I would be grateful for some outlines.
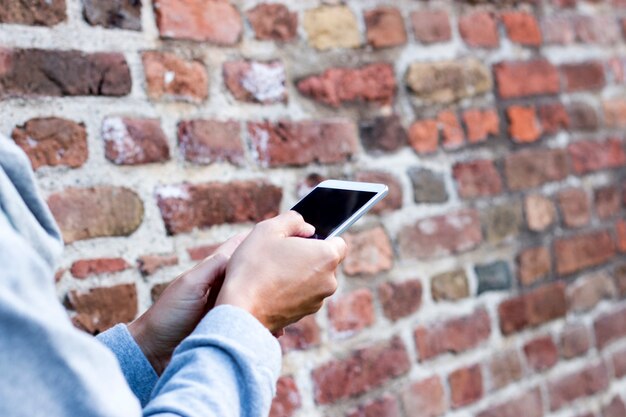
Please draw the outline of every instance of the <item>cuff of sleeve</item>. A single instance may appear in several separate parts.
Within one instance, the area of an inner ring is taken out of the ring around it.
[[[108,347],[114,353],[118,360],[124,376],[136,397],[140,400],[142,407],[146,405],[150,398],[150,395],[159,377],[124,324],[118,324],[112,328],[98,335],[97,339]]]
[[[192,334],[204,335],[209,334],[232,340],[241,346],[257,366],[264,368],[268,371],[272,379],[276,381],[280,375],[282,363],[282,354],[280,345],[276,337],[271,334],[257,319],[244,309],[229,305],[220,305],[209,312],[201,321]]]

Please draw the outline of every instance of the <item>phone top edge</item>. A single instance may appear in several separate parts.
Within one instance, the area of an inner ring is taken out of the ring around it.
[[[381,192],[385,192],[388,188],[387,184],[377,183],[360,182],[354,181],[334,180],[326,180],[317,185],[315,188],[322,188],[343,189],[357,191],[364,191],[380,193]]]

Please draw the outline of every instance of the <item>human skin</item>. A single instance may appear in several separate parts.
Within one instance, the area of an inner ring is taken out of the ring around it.
[[[325,298],[333,294],[337,287],[336,270],[346,253],[346,245],[342,238],[335,238],[324,241],[304,238],[312,236],[316,230],[297,213],[290,211],[256,225],[251,232],[237,235],[230,239],[192,269],[182,274],[169,285],[154,305],[128,326],[130,332],[156,371],[160,375],[167,365],[175,348],[191,332],[208,311],[216,305],[233,305],[248,311],[272,333],[281,334],[283,328],[320,309]],[[219,291],[217,298],[211,288]]]

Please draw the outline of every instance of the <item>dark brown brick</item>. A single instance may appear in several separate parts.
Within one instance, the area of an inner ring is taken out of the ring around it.
[[[0,12],[0,23],[5,23],[29,25],[52,26],[57,24],[66,20],[66,0],[30,0],[28,1],[13,1],[3,2]]]

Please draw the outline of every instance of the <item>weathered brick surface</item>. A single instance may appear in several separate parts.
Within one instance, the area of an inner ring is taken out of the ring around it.
[[[509,38],[513,42],[528,46],[539,46],[542,42],[542,37],[539,25],[534,15],[530,13],[524,12],[509,11],[502,14],[501,18]]]
[[[363,171],[358,173],[353,177],[356,181],[376,183],[382,183],[388,185],[388,195],[371,209],[371,213],[380,214],[391,212],[400,209],[403,203],[403,195],[402,186],[399,181],[398,178],[391,174],[383,171]]]
[[[559,192],[558,197],[559,208],[563,222],[566,227],[573,228],[582,227],[589,223],[591,216],[591,209],[589,200],[585,191],[579,188],[570,188]]]
[[[318,404],[328,404],[339,400],[357,395],[379,386],[394,378],[404,374],[408,371],[410,364],[406,349],[403,343],[397,336],[388,341],[381,342],[371,346],[354,351],[346,358],[331,361],[315,369],[312,374],[314,383],[315,399]]]
[[[550,410],[556,410],[582,397],[588,396],[604,390],[608,387],[609,379],[607,367],[604,363],[600,362],[586,365],[582,368],[560,377],[550,379],[548,387],[550,406]]]
[[[253,221],[257,222],[278,215],[278,209],[282,196],[281,189],[268,183],[251,181],[239,181],[231,183],[221,183],[215,182],[200,184],[190,184],[186,183],[159,187],[156,191],[157,203],[168,233],[172,235],[191,231],[195,227],[204,228],[225,223],[237,223]]]
[[[178,256],[174,254],[154,254],[150,255],[143,255],[137,259],[137,264],[140,271],[144,276],[152,275],[158,270],[162,268],[170,266],[177,265],[179,262]]]
[[[384,6],[368,10],[364,14],[364,18],[366,26],[366,35],[368,44],[375,48],[382,48],[393,47],[403,45],[408,41],[403,18],[401,12],[396,8]]]
[[[496,405],[491,406],[476,416],[481,417],[506,417],[510,416],[523,415],[527,417],[543,417],[543,404],[541,392],[539,389],[535,389],[524,393],[523,394]]]
[[[482,215],[482,220],[486,242],[487,241],[494,244],[499,244],[503,242],[513,240],[519,233],[522,227],[523,219],[522,208],[520,202],[511,202],[507,203],[494,205],[484,209]]]
[[[615,286],[612,277],[606,272],[596,272],[584,277],[578,278],[576,282],[569,286],[568,293],[569,309],[578,312],[583,312],[593,309],[602,299],[612,299],[617,295]]]
[[[583,355],[591,348],[591,343],[590,334],[587,326],[581,323],[571,323],[566,326],[563,329],[560,340],[560,350],[561,354],[564,358],[569,359]]]
[[[129,268],[130,266],[123,258],[99,258],[97,259],[92,259],[80,260],[73,263],[70,269],[71,273],[75,278],[84,279],[91,275],[119,272]]]
[[[463,115],[463,121],[467,130],[467,137],[469,142],[472,143],[482,142],[488,139],[489,136],[497,136],[500,132],[499,121],[499,117],[496,111],[492,109],[487,109],[483,110],[477,109],[472,109],[464,112]]]
[[[232,45],[238,42],[243,28],[242,19],[238,10],[227,0],[155,0],[154,6],[158,26],[161,37],[165,38],[184,39],[199,41],[205,41],[220,45]]]
[[[539,194],[528,194],[524,200],[524,208],[527,226],[531,231],[538,232],[544,231],[553,225],[556,220],[556,209],[552,201],[548,198]]]
[[[328,306],[328,313],[330,322],[333,328],[337,332],[355,332],[369,326],[374,323],[373,295],[369,289],[360,289],[348,294],[333,298]]]
[[[479,245],[482,241],[482,233],[477,211],[472,210],[464,210],[445,215],[421,220],[414,224],[406,227],[399,233],[399,240],[400,252],[403,257],[423,259],[448,255],[468,251]]]
[[[278,339],[284,353],[292,350],[304,350],[316,346],[320,344],[320,329],[314,315],[310,315],[293,324],[288,326],[284,330],[285,334]]]
[[[392,395],[385,395],[384,396],[373,401],[368,402],[360,406],[355,410],[347,414],[347,417],[375,417],[379,416],[396,417],[400,417],[401,414],[398,402]]]
[[[8,23],[30,25],[52,26],[57,24],[66,20],[66,0],[35,0],[33,1],[23,1],[3,3],[0,13],[0,23]]]
[[[361,139],[361,143],[366,150],[372,152],[388,152],[397,151],[407,143],[407,134],[398,115],[376,117],[375,119],[364,120],[359,123],[359,132]]]
[[[65,242],[69,243],[79,240],[110,236],[127,236],[134,232],[143,221],[144,209],[143,202],[136,193],[127,188],[107,186],[86,188],[67,188],[63,191],[51,195],[47,201],[51,211],[60,227]]]
[[[444,175],[423,168],[415,167],[409,169],[408,174],[412,183],[414,200],[417,203],[445,203],[448,199],[448,194],[444,180]]]
[[[516,349],[510,349],[495,353],[495,354],[490,357],[485,367],[485,371],[490,376],[489,380],[491,384],[491,390],[497,390],[505,387],[519,380],[523,377],[524,373],[521,360],[520,355]]]
[[[570,144],[568,150],[572,163],[573,170],[578,174],[583,174],[600,170],[616,168],[626,164],[626,154],[624,151],[622,140],[612,138],[602,141],[582,141]]]
[[[451,29],[448,13],[441,10],[423,10],[411,13],[411,20],[413,28],[413,32],[416,39],[421,43],[428,44],[448,41],[452,38]]]
[[[288,376],[280,378],[277,383],[276,390],[276,395],[272,402],[271,408],[269,413],[270,417],[290,417],[294,415],[297,409],[299,409],[301,405],[301,397],[299,391],[293,378]]]
[[[283,64],[279,61],[262,62],[258,61],[237,60],[224,63],[223,70],[224,82],[227,87],[236,100],[250,102],[269,104],[287,101],[287,91],[285,85],[285,70]]]
[[[491,291],[501,291],[510,289],[512,285],[512,279],[510,270],[508,264],[503,261],[475,265],[475,272],[477,277],[478,283],[477,293],[480,294]]]
[[[61,51],[37,49],[18,49],[14,50],[0,49],[0,97],[33,96],[123,96],[130,93],[132,83],[129,68],[125,59],[121,53],[85,53],[77,51]]]
[[[134,319],[137,314],[138,309],[137,300],[137,292],[135,284],[121,284],[116,286],[95,288],[85,291],[71,290],[68,294],[67,303],[70,308],[76,312],[72,319],[73,323],[79,328],[93,334],[97,334],[108,329],[118,323],[127,323]]]
[[[195,101],[202,101],[206,99],[208,95],[208,78],[206,70],[204,66],[201,62],[194,60],[186,60],[172,53],[155,51],[147,51],[142,54],[142,61],[147,84],[148,94],[152,99],[179,99]]]
[[[170,156],[167,140],[158,119],[142,119],[115,117],[107,117],[102,121],[101,134],[105,144],[105,155],[108,160],[119,165],[135,165],[149,163],[162,162],[168,160]]]
[[[465,271],[461,269],[435,275],[431,280],[431,292],[432,296],[435,301],[441,301],[445,300],[452,301],[468,297],[469,295],[469,285]]]
[[[349,233],[344,236],[348,247],[348,253],[345,260],[344,266],[344,270],[347,275],[372,275],[386,271],[392,268],[393,264],[393,252],[388,235],[382,227],[376,227],[371,229],[355,233]]]
[[[557,94],[560,90],[560,81],[558,72],[556,67],[547,60],[540,59],[540,60],[506,62],[505,61],[494,66],[494,70],[498,91],[502,98],[512,98],[548,94]]]
[[[597,347],[601,349],[617,339],[622,338],[626,336],[626,308],[622,308],[617,310],[603,314],[594,320],[594,328]]]
[[[595,61],[597,62],[591,62],[572,64],[567,64],[560,67],[564,83],[564,88],[568,91],[594,90],[601,89],[605,84],[605,76],[603,63]]]
[[[473,348],[486,341],[489,337],[491,333],[491,326],[489,316],[486,310],[477,310],[470,315],[418,327],[415,331],[414,335],[417,348],[420,356],[420,360],[424,361],[445,353],[459,353]]]
[[[141,2],[133,0],[83,0],[83,14],[86,21],[91,25],[102,26],[106,28],[116,28],[139,31],[142,27],[141,22]]]
[[[84,125],[66,119],[53,117],[31,119],[21,126],[16,127],[12,133],[12,137],[16,144],[21,147],[28,156],[34,171],[42,166],[52,166],[65,165],[75,169],[82,166],[88,158],[87,139],[87,133]]]
[[[567,154],[562,150],[553,149],[555,150],[542,149],[540,150],[523,150],[508,155],[505,160],[504,167],[505,178],[510,189],[515,190],[521,190],[536,187],[547,182],[563,180],[568,174],[569,169],[568,165]]]
[[[237,165],[243,164],[244,158],[244,150],[241,139],[241,128],[239,123],[235,121],[230,121],[208,120],[196,119],[198,120],[181,121],[178,126],[178,141],[181,152],[186,160],[200,164],[209,164],[214,162],[227,161]]]
[[[483,380],[480,365],[473,365],[459,369],[451,373],[448,377],[448,381],[451,391],[451,404],[453,408],[459,408],[474,403],[483,397]]]
[[[470,47],[495,48],[499,46],[499,42],[498,23],[493,13],[477,11],[469,13],[460,17],[459,22],[459,31],[463,39]]]
[[[560,283],[555,283],[540,287],[530,292],[512,298],[501,303],[498,309],[501,330],[505,334],[509,334],[530,327],[537,326],[556,319],[562,317],[566,314],[567,304],[565,293],[565,286]]]
[[[556,344],[555,344],[551,336],[543,336],[536,339],[532,340],[525,344],[523,349],[526,356],[527,363],[534,371],[539,372],[544,371],[552,367],[557,363],[559,356]]]
[[[384,315],[389,319],[394,321],[410,315],[415,312],[420,308],[422,301],[422,283],[418,280],[408,280],[400,283],[386,282],[378,287],[379,298],[383,309]]]
[[[536,113],[536,109],[534,107],[512,106],[506,109],[509,122],[509,134],[513,140],[519,143],[528,143],[537,141],[540,137],[542,132]]]
[[[408,417],[436,417],[442,415],[447,409],[446,398],[442,382],[438,376],[433,376],[413,383],[404,389],[402,396],[402,402]]]
[[[351,122],[340,120],[331,121],[304,121],[298,122],[284,121],[275,123],[265,122],[258,123],[250,122],[247,127],[249,138],[256,152],[256,156],[261,164],[273,167],[284,165],[305,165],[312,162],[327,163],[335,163],[344,162],[349,159],[351,155],[357,152],[357,136],[356,127]]]
[[[255,33],[256,39],[263,40],[273,40],[286,42],[294,40],[297,36],[297,32],[298,18],[297,13],[290,11],[285,5],[273,3],[261,3],[246,12],[248,20]]]
[[[453,175],[457,183],[460,196],[464,198],[474,198],[499,194],[502,190],[502,181],[499,173],[491,160],[476,160],[469,162],[457,163],[453,168]]]
[[[322,75],[313,75],[300,80],[297,84],[297,88],[302,94],[322,103],[335,107],[345,102],[362,101],[388,104],[392,102],[396,91],[396,83],[392,65],[385,63],[377,63],[354,69],[350,68],[335,68],[327,70]]]
[[[356,17],[348,7],[341,5],[336,6],[329,5],[307,10],[304,16],[303,25],[308,37],[310,45],[319,50],[325,50],[337,48],[355,48],[361,45],[361,37],[358,30]]]
[[[558,274],[565,275],[604,263],[613,257],[615,253],[615,245],[609,233],[605,231],[583,234],[569,238],[556,239],[554,246],[554,250],[556,259],[556,270]]]

